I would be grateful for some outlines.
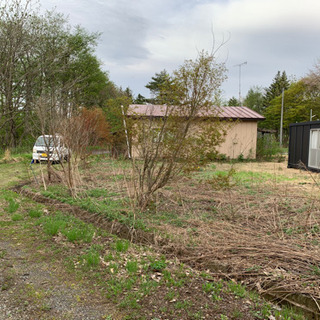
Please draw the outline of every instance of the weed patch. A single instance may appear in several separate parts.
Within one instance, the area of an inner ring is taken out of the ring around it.
[[[95,231],[94,230],[93,226],[85,223],[78,219],[71,216],[67,216],[60,213],[52,216],[47,216],[40,218],[40,223],[43,228],[45,233],[51,236],[55,236],[59,233],[65,236],[68,241],[73,242],[77,242],[81,241],[83,242],[90,243],[92,240]]]
[[[80,258],[85,267],[92,268],[94,268],[98,266],[100,261],[100,253],[94,248],[90,248],[87,253],[83,254]]]
[[[10,197],[7,201],[9,202],[8,206],[4,209],[9,213],[13,213],[17,211],[20,205],[19,204],[15,199],[11,198]]]
[[[114,249],[119,253],[124,253],[128,251],[130,245],[129,241],[125,240],[120,240],[120,239],[116,241],[114,245]]]
[[[35,208],[31,208],[28,212],[29,216],[32,218],[40,218],[42,215],[43,214],[41,209]]]
[[[16,213],[14,214],[13,214],[11,218],[12,218],[12,221],[20,221],[24,219],[23,215]]]

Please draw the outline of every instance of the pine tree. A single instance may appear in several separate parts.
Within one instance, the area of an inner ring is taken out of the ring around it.
[[[285,71],[282,72],[278,71],[269,88],[266,88],[266,91],[263,98],[263,106],[262,111],[263,113],[265,109],[270,106],[272,100],[282,94],[282,89],[286,90],[288,89],[290,85],[290,81],[288,79]]]
[[[233,97],[228,100],[228,106],[240,106],[239,100],[237,99],[233,96]]]
[[[168,83],[170,83],[170,76],[166,70],[165,69],[159,73],[156,73],[155,76],[152,77],[152,79],[145,87],[149,89],[152,95],[157,96],[162,89],[162,87]]]

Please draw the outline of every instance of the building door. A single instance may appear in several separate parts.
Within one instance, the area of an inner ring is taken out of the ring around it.
[[[308,162],[308,166],[314,168],[320,169],[320,129],[311,129],[310,132],[309,154]]]

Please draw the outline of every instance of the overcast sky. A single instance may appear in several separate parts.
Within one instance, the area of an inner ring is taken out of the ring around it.
[[[239,69],[237,65],[247,62],[241,66],[241,96],[245,96],[250,87],[255,86],[268,87],[278,70],[286,72],[288,76],[302,77],[312,68],[320,56],[320,0],[314,0],[115,0],[39,0],[43,8],[49,9],[55,6],[57,11],[68,15],[71,26],[79,24],[91,32],[98,31],[102,33],[96,54],[103,64],[103,69],[109,71],[110,78],[116,85],[132,89],[135,96],[139,93],[149,98],[149,91],[144,87],[155,73],[165,69],[170,72],[180,66],[185,59],[194,59],[200,49],[211,51],[214,33],[216,48],[223,40],[229,40],[218,52],[219,61],[225,61],[228,69],[228,80],[223,84],[224,98],[239,97]]]

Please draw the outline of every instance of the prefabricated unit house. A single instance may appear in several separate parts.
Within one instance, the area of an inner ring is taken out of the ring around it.
[[[320,171],[320,121],[309,121],[311,122],[306,122],[290,124],[289,129],[289,145],[288,168],[298,168],[307,169],[313,171]]]
[[[207,112],[198,116],[199,119],[207,120],[211,118],[216,117],[222,120],[227,120],[229,124],[224,141],[217,149],[220,154],[224,154],[227,158],[234,159],[239,157],[255,159],[256,157],[257,131],[257,127],[258,121],[264,120],[264,117],[252,110],[246,107],[216,107],[211,113]],[[129,107],[128,116],[133,116],[138,120],[142,120],[149,117],[156,118],[160,118],[165,116],[166,105],[130,105]],[[132,153],[136,152],[133,148]]]

